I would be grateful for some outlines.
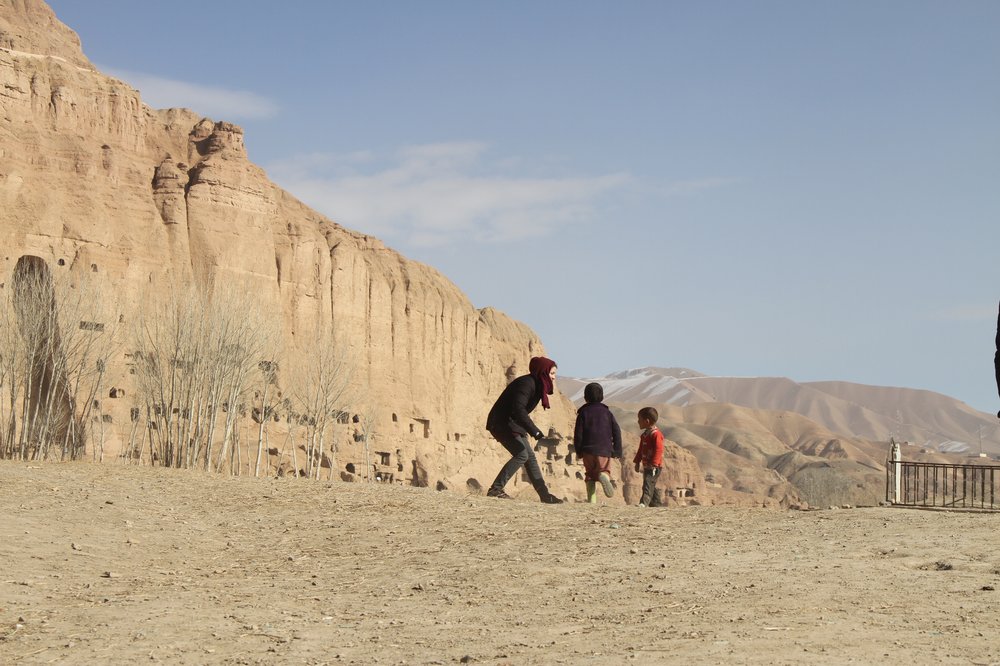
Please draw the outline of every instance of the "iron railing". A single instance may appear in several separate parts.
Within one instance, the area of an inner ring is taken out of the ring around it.
[[[905,506],[1000,510],[1000,466],[984,465],[894,461],[890,459],[887,463],[886,498],[891,504]]]

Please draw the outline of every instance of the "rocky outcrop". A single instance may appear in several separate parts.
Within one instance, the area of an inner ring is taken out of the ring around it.
[[[82,52],[79,38],[72,30],[58,20],[53,12],[45,3],[38,0],[4,0],[0,5],[0,49],[22,52],[29,56],[56,58],[75,66],[90,69],[94,68]]]
[[[455,285],[431,267],[409,260],[371,236],[349,230],[314,212],[269,181],[263,171],[247,159],[241,128],[180,109],[152,110],[129,85],[97,72],[83,54],[76,36],[39,0],[0,0],[0,208],[1,273],[10,275],[20,256],[39,256],[53,271],[93,272],[117,295],[122,318],[151,289],[167,289],[192,280],[204,286],[237,282],[253,292],[266,312],[278,318],[289,354],[310,354],[316,328],[331,325],[336,346],[355,363],[377,413],[373,445],[394,481],[466,489],[487,486],[505,456],[482,429],[489,406],[513,373],[524,373],[529,357],[545,352],[540,340],[528,327],[492,309],[477,310]],[[106,401],[108,456],[127,436],[130,400]],[[559,395],[550,411],[539,415],[539,425],[564,433],[571,431],[573,406]],[[358,448],[349,426],[342,428],[338,466],[359,464]],[[126,350],[109,371],[125,396],[136,396],[127,372]],[[550,465],[551,482],[565,494],[577,492],[574,474]],[[362,406],[345,404],[348,414]]]

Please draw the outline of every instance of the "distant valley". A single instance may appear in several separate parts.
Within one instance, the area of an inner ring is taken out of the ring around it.
[[[1000,430],[995,416],[978,411],[953,398],[928,391],[837,382],[800,383],[781,377],[712,377],[686,368],[644,368],[624,371],[593,379],[559,377],[559,389],[576,404],[582,404],[583,387],[592,380],[602,384],[606,398],[626,433],[628,443],[637,437],[636,409],[649,404],[660,411],[659,427],[678,450],[672,456],[682,471],[664,471],[668,487],[691,485],[690,477],[701,475],[704,489],[693,488],[694,495],[711,495],[717,503],[806,506],[874,505],[885,498],[885,463],[891,437],[903,444],[903,459],[930,462],[989,464],[1000,454]],[[689,453],[697,462],[685,462]]]
[[[891,437],[943,453],[978,454],[982,443],[982,452],[992,457],[1000,456],[1000,424],[995,415],[975,410],[957,399],[925,390],[874,386],[838,381],[800,383],[784,377],[735,377],[707,376],[691,369],[647,367],[616,372],[604,377],[591,379],[559,377],[559,389],[576,404],[582,404],[583,387],[590,381],[600,382],[604,388],[606,402],[624,406],[661,405],[686,406],[707,403],[726,403],[754,409],[787,411],[802,415],[840,435],[886,442]]]

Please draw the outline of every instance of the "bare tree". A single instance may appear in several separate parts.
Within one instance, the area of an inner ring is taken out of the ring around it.
[[[173,288],[168,290],[162,300],[149,296],[143,298],[144,306],[136,318],[132,339],[134,347],[133,357],[138,387],[137,398],[141,401],[150,442],[151,462],[167,466],[178,466],[185,457],[182,443],[178,441],[179,428],[177,422],[183,415],[182,408],[192,392],[200,371],[199,364],[204,362],[204,348],[206,332],[206,305],[203,296],[192,288]]]
[[[301,414],[298,420],[305,427],[306,463],[306,475],[311,478],[319,478],[329,434],[341,410],[341,406],[351,386],[352,366],[343,352],[336,347],[332,333],[327,329],[312,337],[315,342],[309,352],[296,355],[289,381],[293,404]],[[329,449],[331,470],[335,470],[337,447],[334,438]]]
[[[17,426],[18,405],[21,398],[21,379],[23,375],[25,346],[18,329],[15,311],[12,286],[3,293],[4,298],[0,302],[0,358],[0,425],[0,458],[14,458],[19,457]]]
[[[65,431],[70,419],[66,382],[59,371],[62,366],[58,322],[56,289],[47,266],[36,258],[23,258],[16,266],[12,282],[14,321],[21,336],[19,362],[16,368],[20,396],[19,400],[18,457],[22,459],[37,459],[46,457],[53,440],[60,441],[59,430]]]
[[[246,412],[247,390],[258,381],[254,374],[265,373],[270,377],[269,363],[274,363],[277,334],[273,320],[264,317],[249,290],[235,285],[208,293],[194,286],[171,288],[161,300],[146,298],[147,305],[137,318],[133,339],[133,357],[139,388],[140,409],[145,411],[153,461],[166,466],[204,465],[206,469],[237,471],[242,461],[242,452],[238,450],[240,417]],[[220,447],[216,455],[216,434],[221,426]]]
[[[238,437],[238,419],[245,411],[246,393],[251,385],[272,382],[272,373],[276,373],[279,335],[275,320],[264,316],[252,291],[244,288],[218,290],[213,294],[212,309],[214,325],[220,334],[216,341],[217,379],[221,388],[220,393],[226,407],[224,429],[217,468],[221,470],[228,451],[241,456],[235,449],[235,442]],[[230,470],[235,465],[230,459]]]
[[[365,458],[366,474],[366,480],[370,482],[372,478],[372,473],[374,469],[371,458],[371,445],[374,440],[377,415],[376,407],[373,401],[369,399],[365,401],[365,407],[360,410],[359,417],[359,421]]]
[[[258,424],[257,452],[254,470],[254,476],[259,478],[261,470],[261,464],[265,447],[265,440],[267,436],[267,425],[274,419],[279,407],[276,397],[277,392],[279,362],[273,359],[260,361],[258,365],[258,388],[254,395],[253,418]]]
[[[89,427],[97,396],[103,387],[108,362],[118,343],[116,306],[107,303],[99,286],[88,274],[78,277],[66,273],[53,277],[43,259],[22,256],[2,297],[0,331],[0,456],[19,459],[78,458],[84,454],[91,431]],[[103,453],[103,437],[93,452],[95,456]]]
[[[96,421],[98,436],[92,447],[92,458],[103,460],[104,422],[98,398],[104,394],[109,363],[120,349],[122,342],[122,326],[117,303],[102,297],[102,291],[93,279],[86,279],[67,289],[60,289],[65,295],[59,294],[59,338],[62,344],[62,353],[57,356],[63,365],[57,373],[67,379],[67,391],[71,404],[72,418],[63,441],[62,452],[64,458],[72,448],[82,453],[81,444],[87,439],[88,425]],[[89,426],[92,441],[94,428]]]

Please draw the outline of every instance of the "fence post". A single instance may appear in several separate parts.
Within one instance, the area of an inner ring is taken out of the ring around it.
[[[894,438],[890,438],[891,447],[890,452],[890,462],[893,472],[893,484],[891,500],[892,505],[902,502],[901,491],[901,453],[899,444]]]

